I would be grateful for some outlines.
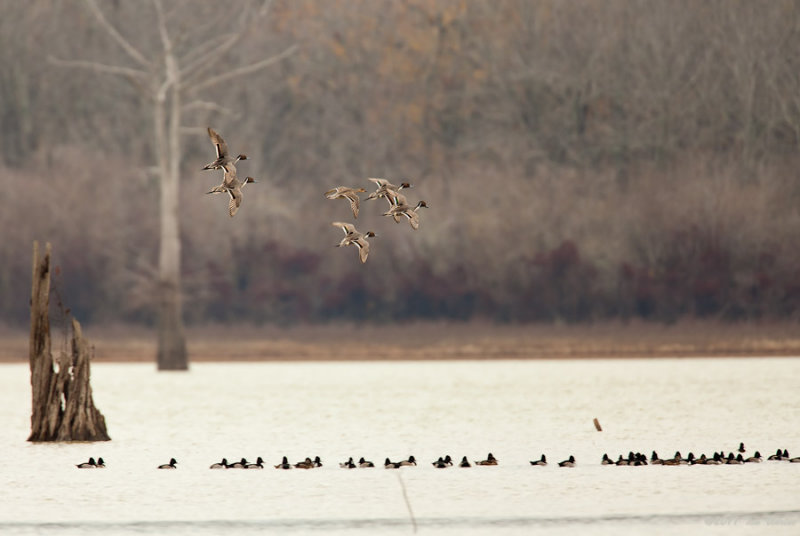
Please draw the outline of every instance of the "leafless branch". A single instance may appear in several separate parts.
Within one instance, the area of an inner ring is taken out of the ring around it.
[[[64,67],[74,67],[88,69],[101,73],[132,77],[141,79],[149,76],[146,72],[126,67],[112,66],[96,62],[84,60],[63,60],[52,56],[48,56],[48,61],[53,64]]]
[[[261,7],[258,11],[258,16],[264,18],[262,17],[266,17],[270,9],[272,4],[272,0],[264,0]]]
[[[149,67],[150,63],[136,48],[131,45],[105,17],[95,2],[95,0],[84,0],[86,4],[97,20],[100,24],[113,40],[134,60],[142,66]]]
[[[195,85],[191,90],[196,91],[204,89],[239,76],[253,73],[265,68],[278,62],[294,53],[297,49],[297,45],[292,45],[281,53],[258,62],[240,67],[219,75],[207,79]]]
[[[198,127],[183,126],[179,128],[182,134],[197,135],[201,134],[203,135],[207,135],[207,127]]]
[[[196,109],[211,111],[216,111],[235,118],[239,114],[230,109],[213,102],[199,100],[195,100],[183,106],[183,111],[195,110]]]
[[[210,49],[189,62],[187,64],[180,73],[182,78],[186,78],[190,83],[194,80],[198,79],[203,73],[215,67],[221,58],[238,43],[243,38],[248,21],[252,20],[251,16],[251,8],[248,4],[241,12],[236,23],[234,28],[220,44]]]
[[[152,0],[157,14],[158,28],[164,50],[167,54],[171,53],[172,46],[166,26],[161,0]]]

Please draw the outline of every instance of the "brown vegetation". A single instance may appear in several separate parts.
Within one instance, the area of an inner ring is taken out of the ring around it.
[[[219,361],[435,360],[462,359],[539,359],[717,357],[800,356],[800,337],[794,323],[754,324],[734,324],[709,321],[680,322],[670,325],[637,321],[626,324],[610,322],[570,325],[518,325],[474,323],[413,323],[390,326],[360,325],[299,325],[283,328],[272,326],[257,328],[222,325],[187,328],[189,354],[192,362]],[[90,329],[95,362],[151,362],[155,349],[155,341],[150,330],[120,326]],[[0,333],[0,362],[22,362],[26,354],[26,339],[22,333],[7,329]]]
[[[231,65],[256,62],[296,44],[298,52],[272,68],[220,87],[203,88],[204,102],[183,113],[187,124],[179,190],[185,318],[189,324],[249,322],[257,325],[296,322],[478,319],[502,322],[573,322],[639,318],[670,323],[685,318],[768,321],[797,319],[800,311],[800,184],[796,181],[800,135],[800,3],[793,1],[593,1],[275,0],[268,17],[223,56]],[[0,241],[0,318],[17,325],[26,317],[27,252],[34,237],[58,243],[56,263],[64,268],[63,293],[77,315],[93,323],[130,322],[152,325],[157,293],[158,193],[151,168],[157,157],[141,93],[115,77],[89,76],[49,64],[49,54],[117,65],[126,52],[110,44],[82,4],[36,0],[7,6],[0,24],[0,150],[3,229],[14,229]],[[346,207],[325,201],[321,193],[335,185],[365,186],[368,175],[411,180],[410,201],[424,198],[430,206],[416,232],[379,216],[380,202],[364,202],[358,223],[377,232],[367,266],[331,247],[339,238],[328,224],[346,215]],[[217,178],[197,171],[211,156],[205,126],[214,124],[231,145],[251,156],[241,167],[260,180],[232,223],[218,201],[202,194]],[[161,40],[139,3],[103,3],[108,19],[157,58]],[[169,2],[169,27],[207,28],[210,39],[217,34],[218,2]]]

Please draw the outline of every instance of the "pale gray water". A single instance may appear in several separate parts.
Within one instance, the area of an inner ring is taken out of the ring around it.
[[[151,364],[93,364],[94,400],[107,418],[111,443],[55,445],[29,445],[30,387],[28,365],[0,365],[0,438],[5,462],[0,470],[0,532],[7,534],[246,534],[260,532],[336,534],[411,534],[411,524],[398,475],[402,477],[421,534],[526,534],[534,530],[551,534],[637,534],[649,526],[664,534],[683,534],[688,529],[706,534],[797,534],[800,530],[800,464],[769,462],[741,466],[605,467],[598,464],[602,455],[657,450],[664,458],[679,450],[684,454],[736,449],[740,441],[767,456],[780,447],[800,456],[800,359],[668,360],[334,363],[195,364],[189,373],[157,373]],[[209,471],[208,466],[222,458],[260,457],[275,465],[284,454],[292,461],[320,455],[326,466],[310,471]],[[362,455],[376,462],[412,455],[421,462],[416,468],[342,470],[337,462]],[[501,460],[498,467],[434,469],[429,463],[443,454],[482,460],[490,450]],[[109,468],[79,471],[73,465],[102,455]],[[154,468],[174,456],[180,462],[178,471],[158,471]],[[554,462],[575,454],[578,468],[558,468]],[[542,468],[528,465],[544,452],[552,465]],[[605,431],[595,432],[591,418],[598,417]]]

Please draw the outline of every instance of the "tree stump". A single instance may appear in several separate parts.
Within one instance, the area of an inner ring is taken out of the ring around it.
[[[87,342],[82,336],[80,325],[76,319],[72,318],[71,354],[62,353],[56,361],[52,356],[49,318],[50,264],[51,245],[47,242],[44,257],[39,259],[39,243],[34,241],[33,256],[31,311],[31,328],[29,346],[29,358],[31,374],[32,398],[31,433],[28,440],[36,442],[47,441],[110,441],[103,416],[94,406],[90,384],[89,347]]]

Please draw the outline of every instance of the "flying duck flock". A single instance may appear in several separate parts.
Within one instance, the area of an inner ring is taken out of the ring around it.
[[[621,454],[614,461],[606,452],[603,455],[599,465],[633,466],[660,465],[668,466],[687,465],[739,465],[747,463],[760,463],[765,460],[758,450],[752,456],[744,457],[746,450],[741,442],[737,454],[730,452],[726,455],[724,451],[714,452],[710,457],[703,453],[697,458],[691,451],[685,459],[678,450],[673,457],[661,459],[654,450],[649,458],[643,453],[630,451],[625,457]],[[473,466],[498,466],[500,461],[491,453],[484,459],[470,462],[466,455],[456,464],[450,455],[440,456],[430,464],[435,468],[440,469],[451,467],[469,468]],[[209,469],[265,469],[263,458],[259,456],[253,464],[243,457],[237,462],[231,463],[225,458],[210,465]],[[303,460],[293,464],[289,462],[287,457],[283,456],[280,462],[272,467],[282,470],[319,468],[323,466],[320,456],[307,457]],[[341,469],[374,468],[377,464],[362,457],[356,462],[352,456],[347,461],[339,463]],[[382,465],[386,469],[396,469],[418,465],[415,456],[411,455],[406,459],[393,462],[387,457]],[[800,463],[800,457],[790,457],[787,449],[777,449],[776,453],[767,457],[766,461],[784,461],[792,463]],[[102,456],[96,460],[92,457],[86,462],[75,465],[81,469],[106,468]],[[558,467],[576,467],[577,461],[571,454],[568,458],[558,463]],[[531,466],[548,466],[546,455],[542,453],[539,459],[529,461]],[[171,458],[169,463],[160,465],[156,469],[176,469],[177,462],[175,458]]]
[[[223,181],[209,190],[206,194],[229,194],[228,214],[231,218],[235,215],[242,203],[244,185],[258,182],[251,176],[241,180],[237,176],[236,162],[249,159],[246,154],[239,154],[233,159],[222,136],[212,128],[208,126],[207,131],[216,152],[216,159],[202,168],[202,170],[223,170]],[[383,215],[392,217],[395,223],[400,223],[403,218],[407,219],[412,230],[417,230],[420,224],[419,209],[428,207],[426,201],[421,200],[411,207],[406,197],[399,191],[413,186],[408,182],[401,182],[398,186],[382,178],[368,178],[377,186],[376,190],[367,196],[367,200],[385,198],[388,203],[388,209]],[[352,223],[342,222],[332,222],[332,226],[342,229],[345,236],[336,247],[357,246],[361,263],[365,263],[369,253],[369,243],[366,239],[377,236],[373,231],[359,232]],[[327,199],[346,199],[349,203],[354,219],[358,218],[360,203],[359,194],[367,191],[364,187],[355,188],[343,186],[338,186],[324,193]]]

